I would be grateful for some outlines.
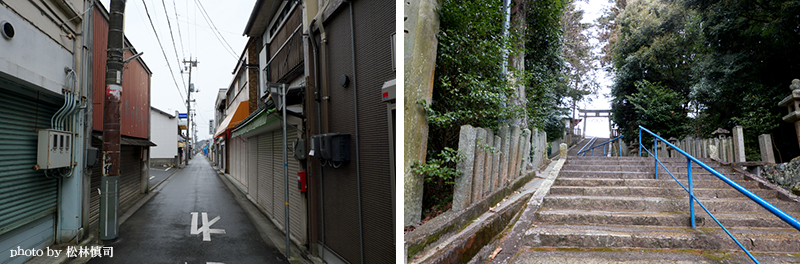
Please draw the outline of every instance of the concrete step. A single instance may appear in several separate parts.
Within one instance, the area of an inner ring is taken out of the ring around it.
[[[614,179],[592,178],[577,178],[563,177],[559,176],[554,182],[554,186],[619,186],[642,187],[673,188],[680,188],[676,181],[667,175],[667,178],[661,177],[657,180],[653,179]],[[693,179],[693,184],[694,188],[731,188],[726,183],[718,179]],[[750,190],[760,189],[758,181],[733,180],[738,184]],[[687,186],[687,179],[679,179],[681,183]]]
[[[639,187],[619,186],[603,186],[599,187],[579,186],[553,186],[550,190],[550,194],[555,195],[569,195],[592,196],[627,196],[650,197],[688,197],[688,192],[676,184],[670,188]],[[745,198],[745,196],[733,188],[728,187],[726,188],[694,188],[694,193],[697,198]],[[755,189],[750,191],[764,199],[778,199],[777,192],[772,190],[760,189]]]
[[[572,156],[568,158],[567,162],[576,161],[586,162],[597,161],[642,161],[646,160],[648,161],[652,161],[652,158],[648,157],[605,157],[597,156],[593,157],[589,156]],[[686,157],[658,157],[663,162],[686,162]],[[714,162],[711,158],[698,158],[698,160],[705,163],[709,163]]]
[[[606,171],[611,172],[616,171],[639,172],[648,172],[652,173],[656,170],[653,164],[644,164],[639,166],[625,165],[582,165],[575,164],[571,165],[565,166],[561,170],[575,171],[596,172],[604,172]],[[687,169],[686,164],[678,165],[673,164],[666,166],[668,170],[674,173],[686,173]],[[726,167],[713,168],[722,174],[734,173],[733,169]],[[699,166],[692,166],[692,173],[708,172],[705,169]],[[664,171],[663,167],[659,165],[659,173]]]
[[[670,249],[608,248],[567,248],[539,247],[521,252],[511,263],[520,264],[551,264],[555,263],[564,264],[646,264],[687,263],[708,264],[731,263],[753,263],[746,254],[742,252],[706,250]],[[796,263],[798,258],[797,254],[766,254],[762,253],[755,256],[761,264]]]
[[[654,179],[655,175],[653,172],[641,172],[619,171],[603,171],[589,172],[583,171],[561,170],[558,177],[581,178],[610,178],[614,179],[618,178],[627,179]],[[718,179],[715,175],[703,170],[700,172],[693,172],[691,176],[695,179]],[[736,173],[723,174],[730,179],[737,180],[744,179],[743,175]],[[670,174],[667,171],[659,170],[658,178],[671,178]],[[672,175],[679,179],[688,178],[688,173],[680,173],[672,172]]]
[[[557,209],[547,208],[537,212],[537,222],[582,225],[617,225],[638,226],[642,225],[653,226],[664,226],[691,227],[689,212],[680,213],[672,212],[618,212],[589,210]],[[714,215],[726,228],[743,227],[774,228],[780,228],[790,232],[795,229],[777,217],[770,214],[744,213],[715,213]],[[720,228],[704,210],[700,209],[695,216],[695,223],[696,227]],[[795,218],[800,217],[800,213],[790,213]]]
[[[738,246],[722,230],[705,228],[692,229],[680,227],[622,226],[555,225],[534,225],[525,232],[526,245],[532,247],[561,247],[584,248],[649,248],[721,250],[739,250]],[[744,229],[730,228],[729,230],[742,244],[747,249],[754,252],[773,252],[796,253],[800,252],[800,232],[769,229]]]
[[[542,206],[544,208],[593,210],[628,211],[650,211],[673,212],[688,212],[689,208],[688,198],[637,197],[631,196],[618,197],[588,196],[550,195],[544,198]],[[763,212],[765,215],[770,213],[759,205],[749,199],[745,198],[705,199],[701,198],[699,199],[712,213],[719,212]],[[800,207],[797,203],[780,201],[772,199],[767,201],[776,207],[786,212],[800,212]],[[702,210],[699,205],[694,205],[697,211]]]
[[[651,166],[655,165],[655,161],[651,158],[642,158],[635,160],[614,160],[615,157],[610,157],[606,158],[597,159],[581,160],[572,160],[568,159],[566,163],[567,166],[572,165],[601,165],[644,166]],[[660,158],[661,163],[667,166],[674,165],[681,165],[685,166],[687,162],[685,158],[681,159],[674,159],[670,158],[669,160],[662,159]],[[722,167],[718,163],[712,160],[705,160],[701,159],[702,162],[709,166],[714,167]],[[696,164],[694,161],[692,165]]]

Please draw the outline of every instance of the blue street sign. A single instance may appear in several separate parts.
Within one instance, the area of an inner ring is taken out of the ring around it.
[[[186,119],[188,117],[187,113],[179,113],[178,115],[179,119]]]

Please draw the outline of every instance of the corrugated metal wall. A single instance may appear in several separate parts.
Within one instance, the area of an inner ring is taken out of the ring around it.
[[[122,135],[147,139],[149,124],[149,106],[150,72],[137,60],[133,60],[125,65],[123,72],[123,90],[121,98],[120,114]],[[93,63],[93,130],[103,131],[103,122],[105,90],[105,74],[107,53],[102,51],[107,50],[108,20],[98,8],[94,8],[93,50],[101,52],[93,52]],[[133,56],[129,49],[124,53],[126,58]]]
[[[37,92],[0,78],[0,189],[4,190],[0,194],[0,235],[55,212],[57,201],[57,180],[45,178],[43,170],[32,170],[37,163],[38,135],[36,130],[50,128],[50,119],[64,101],[46,92]]]
[[[355,154],[355,137],[351,142],[351,156],[353,160],[339,168],[323,167],[325,244],[351,263],[360,263],[358,204],[359,198],[362,205],[364,263],[393,263],[395,259],[391,181],[389,144],[392,139],[389,134],[386,102],[381,102],[380,89],[384,82],[394,79],[395,73],[392,69],[391,46],[391,34],[395,32],[395,11],[393,3],[388,1],[359,1],[354,3],[355,47],[356,57],[359,137],[361,189],[361,197],[356,197],[357,188]],[[329,118],[329,132],[355,134],[355,126],[352,83],[346,88],[339,86],[339,80],[343,74],[353,79],[351,49],[350,11],[348,4],[343,3],[326,22],[325,28],[328,35],[327,51],[324,59],[328,61],[326,81],[329,85],[331,108],[328,113],[323,113],[323,118]]]

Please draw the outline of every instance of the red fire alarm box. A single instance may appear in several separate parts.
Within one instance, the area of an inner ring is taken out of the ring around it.
[[[297,172],[298,188],[300,192],[307,192],[307,181],[306,172],[304,171],[299,171]]]

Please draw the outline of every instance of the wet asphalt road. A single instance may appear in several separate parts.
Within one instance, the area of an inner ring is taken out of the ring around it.
[[[288,263],[280,252],[269,242],[265,242],[244,212],[236,202],[235,197],[216,174],[207,160],[200,155],[191,160],[188,166],[176,172],[151,199],[138,210],[120,227],[118,239],[103,246],[113,246],[113,257],[94,258],[87,263],[93,264],[108,263],[229,263]],[[210,230],[216,230],[208,234],[209,241],[204,241],[202,212],[206,212]],[[199,234],[191,234],[191,223],[193,219],[193,212],[197,213],[197,226]],[[216,229],[225,229],[223,233]],[[218,221],[213,221],[219,215]]]
[[[177,168],[163,167],[151,167],[149,171],[150,175],[149,184],[151,190],[159,183],[164,180],[170,175],[174,173],[178,170]]]

